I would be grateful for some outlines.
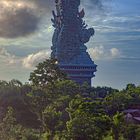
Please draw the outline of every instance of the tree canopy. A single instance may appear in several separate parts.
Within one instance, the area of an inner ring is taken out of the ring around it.
[[[59,68],[58,63],[57,65],[57,60],[55,59],[48,59],[43,62],[39,63],[36,67],[36,69],[32,72],[31,72],[29,80],[31,81],[33,85],[38,86],[43,86],[47,84],[48,83],[52,83],[56,81],[60,81],[66,79],[66,74],[62,72]]]
[[[136,107],[140,107],[140,87],[133,84],[128,84],[124,89],[120,91],[109,87],[90,87],[85,84],[81,86],[70,80],[67,77],[59,68],[55,60],[50,59],[38,64],[35,70],[31,72],[30,79],[31,83],[22,84],[19,80],[5,81],[0,81],[0,139],[5,140],[110,140],[140,140],[140,124],[133,122],[127,122],[126,117],[125,110],[130,109]]]

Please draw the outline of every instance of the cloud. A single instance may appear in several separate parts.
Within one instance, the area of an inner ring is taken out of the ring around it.
[[[97,60],[101,58],[103,55],[104,57],[104,47],[102,46],[98,46],[100,47],[90,48],[88,51],[89,53],[92,58]]]
[[[28,56],[20,57],[18,57],[9,53],[5,48],[0,48],[0,60],[1,60],[0,62],[4,62],[2,63],[8,65],[12,66],[17,67],[17,66],[22,67],[25,69],[31,69],[35,68],[36,65],[41,62],[50,57],[50,54],[51,52],[47,50],[42,50],[36,53],[29,54]],[[121,57],[121,53],[120,52],[117,48],[112,48],[107,50],[102,46],[98,46],[100,47],[91,48],[87,51],[89,52],[91,57],[95,60],[99,60],[110,59],[119,58]]]
[[[28,35],[36,31],[38,23],[38,18],[33,15],[24,9],[20,9],[16,14],[15,16],[13,13],[10,14],[10,17],[8,17],[9,15],[2,18],[4,18],[5,19],[1,19],[0,22],[0,36],[4,38],[14,38]],[[26,21],[28,22],[25,22]]]
[[[102,1],[103,0],[88,0],[84,1],[86,0],[81,0],[83,5],[84,6],[88,8],[89,9],[96,10],[100,10],[101,12],[104,8],[102,7],[104,7]]]
[[[112,0],[81,0],[82,7],[84,7],[86,11],[86,15],[88,15],[88,19],[91,18],[90,20],[92,20],[92,21],[96,19],[97,20],[98,18],[100,22],[102,18],[103,20],[109,12],[110,13],[111,10],[108,9],[110,9]]]
[[[17,0],[14,1],[10,0],[1,0],[0,3],[0,37],[5,38],[14,38],[28,35],[36,31],[39,22],[39,18],[35,13],[36,7],[33,3],[29,2],[26,2],[22,0],[21,1]]]
[[[104,46],[101,46],[97,47],[88,49],[88,51],[92,59],[97,60],[113,59],[117,58],[121,58],[122,55],[121,54],[120,50],[116,49],[118,48],[105,49],[105,47]]]
[[[30,0],[37,5],[37,7],[41,8],[41,12],[46,12],[46,11],[49,12],[50,15],[51,11],[55,8],[55,1],[53,0]],[[45,11],[43,11],[43,10],[44,10]]]
[[[0,60],[5,64],[9,64],[13,63],[13,62],[15,58],[15,56],[10,54],[5,48],[0,48]]]
[[[50,52],[46,50],[41,50],[43,51],[39,51],[38,53],[28,55],[27,57],[23,58],[22,63],[23,67],[30,69],[34,67],[40,62],[44,61],[45,59],[49,58],[50,54]]]
[[[11,56],[7,51],[5,48],[0,48],[0,57],[7,57]]]
[[[35,33],[39,28],[40,22],[42,18],[46,19],[46,17],[50,19],[51,18],[50,15],[53,8],[52,8],[54,4],[54,1],[46,0],[0,0],[0,38],[10,38],[24,37],[31,34]]]
[[[42,50],[36,53],[29,54],[28,56],[20,57],[13,55],[10,53],[4,48],[0,48],[0,63],[2,63],[2,65],[5,64],[11,66],[18,67],[16,66],[22,67],[26,69],[32,69],[39,63],[50,57],[50,52],[46,50]]]
[[[99,10],[97,11],[102,11],[102,13],[105,9],[105,5],[103,4],[103,0],[85,0],[87,1],[83,0],[79,0],[81,1],[81,5],[84,7],[85,7],[89,10],[94,11]],[[41,9],[46,11],[47,9],[47,12],[50,12],[55,9],[55,0],[32,0],[33,2],[37,4],[40,8],[43,8]],[[111,0],[106,0],[109,1]]]
[[[117,58],[121,56],[121,55],[120,51],[116,48],[112,48],[111,50],[110,48],[110,53],[112,57],[113,58]]]
[[[55,1],[51,0],[1,0],[0,3],[0,37],[3,38],[11,38],[24,37],[28,35],[33,34],[39,27],[41,18],[42,19],[47,19],[47,20],[51,18],[51,11],[55,9]],[[103,7],[103,5],[102,0],[85,0],[81,0],[81,2],[83,6],[88,8],[88,11],[98,11],[102,11]]]

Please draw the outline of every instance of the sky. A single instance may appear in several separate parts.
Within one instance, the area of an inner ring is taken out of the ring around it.
[[[81,0],[81,4],[80,9],[84,8],[86,14],[84,19],[89,26],[95,28],[95,34],[93,38],[86,44],[89,53],[94,62],[98,65],[97,69],[96,76],[92,81],[92,86],[107,86],[115,88],[121,89],[125,88],[128,83],[133,83],[140,86],[140,9],[140,0]],[[51,12],[54,8],[54,1],[52,0],[0,0],[0,68],[0,80],[6,80],[17,79],[23,82],[27,82],[29,78],[29,74],[33,71],[35,66],[40,62],[44,60],[50,56],[51,39],[53,34],[53,29],[51,21]]]

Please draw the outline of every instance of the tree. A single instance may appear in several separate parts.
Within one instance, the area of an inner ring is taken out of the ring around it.
[[[5,140],[17,140],[20,135],[21,127],[22,126],[18,125],[14,116],[14,110],[10,107],[9,106],[7,112],[5,116],[0,124],[0,139]]]
[[[117,112],[112,118],[112,129],[111,127],[112,135],[114,140],[119,140],[120,136],[122,132],[122,130],[124,123],[124,117],[123,113],[121,113]]]
[[[18,80],[14,79],[10,81],[9,84],[9,85],[18,87],[22,87],[22,83]]]
[[[37,134],[34,130],[27,128],[24,127],[17,122],[15,115],[14,109],[12,107],[8,107],[7,112],[5,116],[0,124],[0,139],[3,140],[39,140],[39,138]]]
[[[73,81],[71,80],[64,80],[62,81],[56,81],[54,85],[56,94],[59,95],[57,94],[62,95],[68,95],[72,97],[73,97],[77,94],[80,94],[79,85]]]
[[[127,84],[126,89],[126,90],[130,90],[130,91],[136,88],[135,84],[129,83],[131,84]]]
[[[63,81],[57,81],[53,83],[55,84],[48,84],[43,88],[37,87],[33,87],[31,92],[27,94],[26,102],[30,108],[30,110],[36,114],[38,119],[40,123],[40,135],[41,135],[45,132],[48,134],[50,134],[46,136],[50,136],[50,139],[55,136],[56,132],[60,132],[59,135],[66,127],[66,122],[68,119],[68,114],[65,110],[66,107],[68,107],[70,100],[76,95],[74,94],[77,90],[77,87],[75,83],[71,81],[65,80]]]
[[[88,98],[83,98],[78,96],[78,98],[74,99],[71,101],[67,110],[69,114],[69,121],[67,121],[67,139],[78,140],[102,140],[104,136],[106,136],[108,133],[110,129],[110,121],[109,117],[105,115],[101,108],[102,108],[100,103]]]
[[[47,106],[43,113],[43,119],[44,127],[46,131],[48,140],[53,140],[57,131],[62,127],[63,123],[61,120],[62,112],[60,111],[56,111],[58,110],[54,107],[52,106],[54,105],[49,105],[51,106]]]
[[[124,92],[114,92],[116,93],[109,94],[103,101],[103,105],[105,112],[106,110],[107,115],[111,116],[112,118],[117,112],[121,112],[123,111],[128,107],[129,103],[132,98],[131,96]]]
[[[140,138],[139,133],[140,135],[140,126],[136,124],[133,124],[129,123],[131,124],[127,124],[124,126],[124,130],[123,133],[124,131],[123,135],[124,139],[129,140],[139,140]]]
[[[40,132],[40,136],[41,134],[42,133],[44,129],[43,120],[43,113],[47,105],[49,105],[50,101],[49,99],[49,95],[47,94],[46,93],[46,92],[41,89],[37,88],[35,88],[29,93],[28,93],[26,98],[25,101],[29,107],[30,111],[34,113],[37,117],[38,121],[37,120],[37,124],[39,124]]]
[[[56,59],[47,59],[47,60],[43,62],[38,64],[36,67],[36,68],[30,75],[30,79],[29,79],[32,83],[32,84],[36,86],[40,86],[42,87],[46,85],[48,83],[54,83],[56,81],[60,81],[66,79],[66,74],[65,74],[60,70]]]

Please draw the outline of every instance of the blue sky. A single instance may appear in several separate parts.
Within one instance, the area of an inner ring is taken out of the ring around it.
[[[91,56],[94,61],[98,66],[96,76],[93,80],[93,86],[109,86],[120,89],[125,88],[126,84],[131,83],[135,84],[140,85],[140,18],[140,0],[114,0],[102,1],[102,3],[99,2],[95,4],[94,0],[86,0],[82,2],[81,7],[84,7],[86,13],[85,20],[87,24],[95,29],[96,33],[94,37],[86,44],[89,52]],[[51,39],[53,33],[53,29],[50,22],[51,14],[51,9],[53,9],[53,3],[42,0],[39,2],[36,0],[30,0],[30,3],[26,0],[17,1],[13,2],[9,0],[1,0],[1,4],[3,9],[0,13],[0,77],[1,80],[5,80],[18,79],[24,82],[28,81],[29,73],[33,70],[35,65],[39,62],[49,57],[50,53]],[[35,28],[31,28],[29,24],[24,20],[28,19],[32,19],[31,23],[34,22],[33,27]],[[24,27],[24,28],[15,30],[16,26],[21,25],[21,21],[25,24],[20,27]],[[31,12],[36,16],[30,17],[31,15],[27,11]],[[12,6],[17,9],[14,11],[10,11],[10,8],[13,9]],[[15,21],[20,24],[12,25]],[[26,24],[28,30],[27,31],[24,26]],[[16,12],[16,15],[10,13],[12,12]],[[43,7],[45,2],[47,7]],[[17,16],[11,19],[13,15]],[[20,10],[20,14],[18,13]]]

